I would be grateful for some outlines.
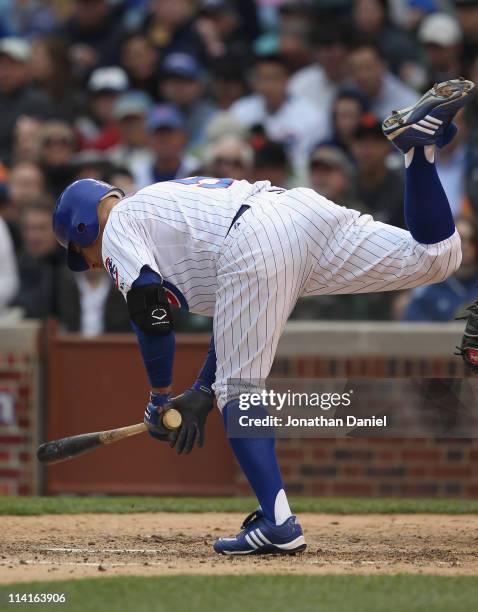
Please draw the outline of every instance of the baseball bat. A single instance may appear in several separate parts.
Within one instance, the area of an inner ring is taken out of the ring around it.
[[[52,464],[61,462],[91,451],[99,447],[116,442],[125,438],[147,431],[148,427],[143,423],[139,423],[134,425],[98,432],[76,435],[63,438],[44,443],[38,448],[37,455],[38,460],[43,464]],[[181,415],[176,409],[172,408],[165,411],[162,421],[163,425],[168,429],[176,429],[181,425],[182,419]]]

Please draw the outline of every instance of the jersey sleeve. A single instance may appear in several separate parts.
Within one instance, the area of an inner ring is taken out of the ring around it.
[[[125,298],[135,280],[139,277],[143,267],[147,266],[162,277],[154,258],[152,246],[148,245],[145,238],[145,232],[131,215],[117,212],[113,210],[103,233],[102,250],[103,265],[111,277],[115,285],[121,292]]]

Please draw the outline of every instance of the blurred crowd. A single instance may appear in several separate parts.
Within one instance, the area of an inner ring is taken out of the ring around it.
[[[276,187],[308,186],[339,204],[372,214],[375,219],[403,227],[403,162],[381,133],[381,121],[394,110],[413,104],[432,83],[462,76],[478,82],[478,0],[0,0],[0,309],[17,308],[27,318],[56,317],[64,329],[89,335],[130,330],[125,304],[105,273],[94,271],[73,275],[65,267],[64,252],[52,235],[51,214],[56,198],[71,181],[85,176],[106,180],[130,193],[150,183],[197,175],[271,181]],[[457,117],[459,135],[437,154],[438,170],[462,236],[464,264],[455,275],[443,283],[404,293],[320,297],[300,301],[292,316],[299,319],[450,320],[478,295],[478,103],[477,99]],[[177,313],[178,330],[207,331],[210,321]]]

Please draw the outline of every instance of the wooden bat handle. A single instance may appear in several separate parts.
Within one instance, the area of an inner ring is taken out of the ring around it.
[[[136,435],[145,431],[149,428],[143,423],[139,423],[137,424],[111,430],[100,432],[100,439],[103,444],[109,444],[128,437]],[[164,412],[162,419],[162,424],[168,429],[172,430],[176,429],[181,425],[182,417],[180,413],[175,408],[170,408]]]
[[[39,448],[37,452],[38,459],[41,463],[48,464],[58,463],[91,451],[97,448],[123,439],[147,431],[147,426],[143,423],[139,423],[133,425],[100,432],[76,435],[44,443]],[[181,415],[176,409],[172,408],[164,412],[162,419],[163,425],[169,429],[176,429],[181,425],[182,419]]]

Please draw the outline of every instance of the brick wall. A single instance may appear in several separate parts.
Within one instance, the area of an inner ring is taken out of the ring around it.
[[[17,328],[0,329],[0,495],[25,495],[37,493],[37,469],[34,454],[37,442],[38,388],[38,358],[36,349],[37,325],[28,325]]]
[[[354,438],[339,439],[323,438],[319,439],[294,439],[278,441],[278,450],[285,481],[290,493],[307,495],[344,496],[478,497],[478,439],[404,439]],[[345,377],[359,376],[376,377],[420,376],[427,377],[455,377],[464,375],[461,361],[451,356],[447,358],[423,358],[360,356],[344,358],[309,357],[282,357],[276,360],[272,375],[278,377]],[[238,486],[241,491],[247,491],[247,486],[242,477],[238,474]]]

